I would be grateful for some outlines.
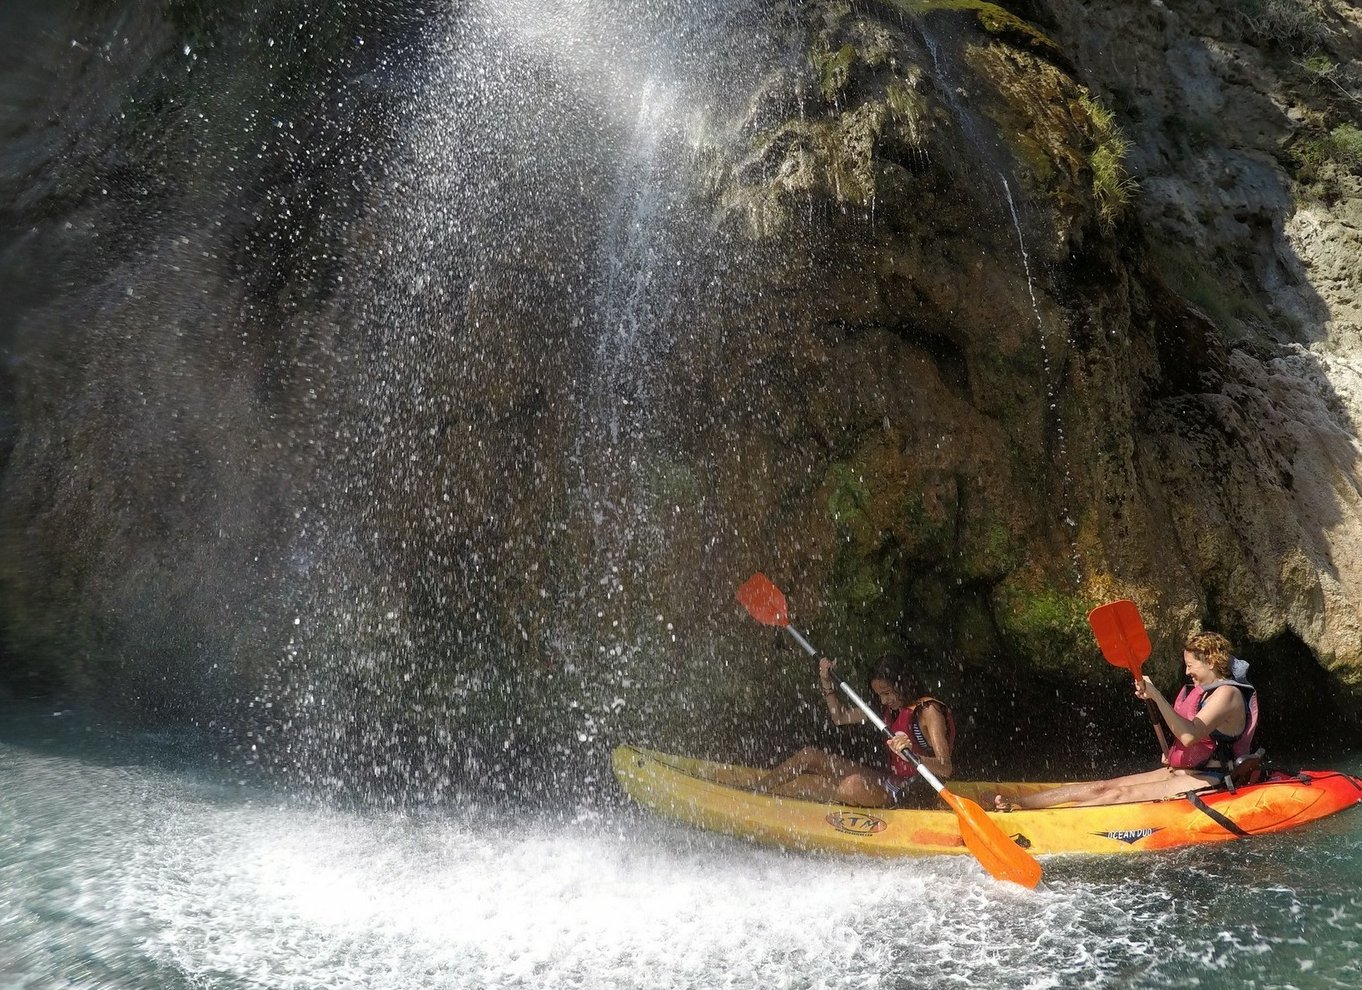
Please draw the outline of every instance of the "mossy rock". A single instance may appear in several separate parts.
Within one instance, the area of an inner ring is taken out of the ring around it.
[[[644,488],[654,505],[673,506],[689,506],[697,504],[702,498],[701,486],[693,470],[685,463],[658,457],[649,460],[644,467]]]
[[[870,491],[863,475],[850,464],[838,463],[829,467],[826,478],[830,488],[827,498],[827,505],[830,516],[839,526],[850,526],[862,519],[870,499]]]
[[[833,103],[843,96],[850,82],[852,71],[857,59],[855,48],[848,42],[834,50],[815,50],[812,54],[813,66],[818,79],[819,91],[826,102]]]
[[[1092,213],[1104,231],[1110,231],[1123,215],[1138,186],[1125,167],[1131,145],[1110,111],[1059,66],[1013,47],[992,45],[970,48],[967,56],[972,67],[1004,98],[1000,101],[984,101],[981,108],[996,124],[998,134],[1006,140],[1021,169],[1021,175],[1038,196],[1054,203],[1062,214],[1076,221]]]
[[[855,667],[867,673],[874,659],[886,652],[903,648],[899,633],[904,615],[905,590],[904,581],[905,568],[898,548],[892,544],[879,554],[864,557],[844,546],[839,552],[825,587],[826,607],[821,623],[832,643],[839,644]]]
[[[930,548],[933,555],[945,554],[952,543],[956,526],[955,514],[949,511],[939,500],[931,501],[921,492],[913,491],[907,493],[902,501],[901,517],[914,546]]]
[[[959,568],[962,577],[969,579],[994,579],[1015,569],[1022,563],[1023,555],[1021,546],[1009,527],[1001,521],[995,519],[984,521],[973,521],[964,527],[961,540]]]
[[[916,17],[941,12],[972,12],[981,28],[988,33],[1052,59],[1063,60],[1062,51],[1056,43],[1036,27],[1010,11],[985,0],[887,0],[890,6]]]
[[[848,461],[838,461],[827,468],[822,485],[828,514],[851,550],[863,556],[881,553],[891,543],[908,557],[933,558],[949,554],[957,525],[954,482],[948,478],[908,478],[893,451],[879,444],[870,444]]]
[[[1270,325],[1272,318],[1252,294],[1234,275],[1234,266],[1203,255],[1185,245],[1153,242],[1149,250],[1149,258],[1171,290],[1202,314],[1233,340],[1243,340],[1252,337],[1248,327],[1254,324]]]
[[[1031,657],[1037,666],[1061,672],[1080,669],[1094,647],[1086,623],[1086,615],[1094,603],[1085,596],[1059,589],[1042,577],[1024,572],[1015,572],[994,589],[992,605],[995,622],[1004,639],[1018,652]]]
[[[964,667],[983,667],[993,663],[1000,652],[997,628],[991,611],[979,597],[973,594],[953,597],[950,624],[952,631],[951,651]]]

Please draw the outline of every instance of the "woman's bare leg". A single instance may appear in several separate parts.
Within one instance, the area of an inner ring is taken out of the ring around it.
[[[1089,801],[1079,802],[1075,806],[1084,806],[1157,800],[1172,797],[1216,783],[1216,778],[1197,774],[1189,771],[1163,769],[1152,773],[1160,775],[1149,779],[1147,775],[1135,775],[1110,781],[1106,792]]]
[[[837,785],[841,779],[864,770],[859,764],[845,758],[831,754],[814,747],[804,747],[760,778],[752,789],[758,793],[775,793],[778,789],[785,795],[820,801],[837,800]],[[803,776],[810,776],[818,779],[801,781],[796,788],[785,786]]]
[[[1078,807],[1103,805],[1152,800],[1173,796],[1213,783],[1213,778],[1167,768],[1159,769],[1112,779],[1071,784],[1029,795],[998,795],[995,800],[1001,810],[1006,805],[1019,809],[1042,809],[1064,804]]]
[[[856,772],[848,775],[836,782],[835,800],[848,804],[860,807],[881,808],[890,806],[894,798],[888,786],[890,775],[860,767]]]

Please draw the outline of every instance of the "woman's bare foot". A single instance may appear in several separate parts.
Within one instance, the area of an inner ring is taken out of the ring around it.
[[[1016,810],[1016,806],[1002,793],[997,793],[993,795],[993,811],[1004,813],[1009,813]]]

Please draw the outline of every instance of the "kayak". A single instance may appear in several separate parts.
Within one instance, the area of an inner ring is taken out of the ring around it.
[[[625,792],[640,806],[674,820],[724,834],[798,850],[895,857],[967,853],[956,814],[941,803],[935,808],[870,809],[755,793],[750,788],[766,770],[670,755],[625,745],[612,754],[614,774]],[[1207,788],[1193,795],[1146,802],[988,813],[1006,835],[1032,854],[1127,854],[1224,841],[1299,827],[1362,803],[1362,779],[1337,770],[1291,772],[1273,771],[1264,782],[1237,787],[1236,792]],[[1010,783],[951,780],[947,790],[982,804],[994,793],[1029,794],[1062,785],[1058,783]]]

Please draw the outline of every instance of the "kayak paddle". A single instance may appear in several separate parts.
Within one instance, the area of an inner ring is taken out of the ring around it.
[[[1102,652],[1109,664],[1130,670],[1137,685],[1142,681],[1142,666],[1151,653],[1151,643],[1137,607],[1132,601],[1123,599],[1100,605],[1089,612],[1088,620]],[[1146,699],[1145,704],[1161,749],[1166,756],[1170,749],[1162,727],[1162,720],[1152,699]]]
[[[1037,860],[1014,842],[988,815],[980,805],[949,791],[915,754],[905,747],[901,755],[915,764],[918,773],[941,797],[956,814],[961,834],[967,848],[992,877],[1035,889],[1041,878],[1041,866]],[[753,618],[764,624],[783,628],[809,655],[818,656],[815,648],[789,624],[785,596],[763,573],[757,572],[738,589],[737,598]],[[864,713],[868,720],[890,739],[894,735],[882,719],[846,682],[839,679],[839,687],[843,694]]]

